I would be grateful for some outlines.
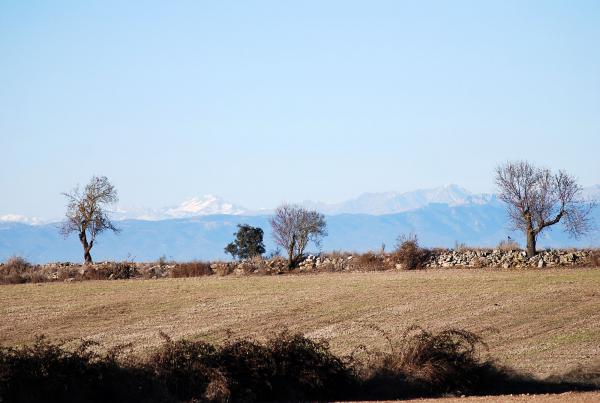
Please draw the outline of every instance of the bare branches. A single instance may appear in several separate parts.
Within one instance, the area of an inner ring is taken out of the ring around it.
[[[71,192],[63,193],[67,200],[66,220],[61,224],[60,233],[65,237],[71,233],[77,233],[84,249],[84,256],[86,263],[91,263],[91,258],[90,251],[98,234],[106,230],[116,232],[120,232],[112,223],[105,208],[106,205],[114,204],[118,201],[118,197],[116,189],[108,180],[105,176],[93,176],[82,193],[78,187],[74,188]]]
[[[594,205],[580,199],[581,188],[573,177],[561,170],[556,174],[552,174],[548,169],[538,168],[525,161],[507,162],[496,169],[496,183],[499,189],[499,199],[506,203],[510,219],[514,227],[525,232],[528,239],[528,255],[535,255],[535,242],[538,234],[545,229],[562,221],[565,228],[571,235],[576,237],[584,234],[590,230],[590,212]]]
[[[283,204],[275,210],[275,214],[270,221],[272,227],[275,243],[285,249],[288,254],[290,265],[294,265],[303,254],[305,249],[310,242],[313,242],[316,246],[320,246],[321,239],[327,235],[325,219],[323,215],[315,211],[308,210],[296,205]]]

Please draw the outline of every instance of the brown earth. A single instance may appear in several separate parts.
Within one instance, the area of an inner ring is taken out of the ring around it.
[[[489,345],[489,354],[500,363],[539,376],[562,373],[579,365],[587,366],[597,362],[600,356],[600,269],[554,269],[536,270],[445,269],[441,270],[277,276],[210,277],[177,279],[98,281],[12,285],[0,286],[0,344],[11,345],[31,342],[37,334],[45,334],[51,339],[82,337],[90,338],[109,346],[132,342],[135,350],[140,351],[160,344],[160,330],[173,337],[222,341],[230,331],[235,336],[252,336],[260,339],[286,328],[329,340],[334,352],[341,354],[349,353],[361,344],[374,348],[388,349],[387,340],[373,325],[388,333],[394,339],[399,337],[403,329],[414,324],[433,330],[451,327],[461,328],[482,334]]]

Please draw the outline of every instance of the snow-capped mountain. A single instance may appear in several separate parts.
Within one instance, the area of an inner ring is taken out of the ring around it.
[[[156,209],[133,207],[132,208],[122,207],[117,208],[112,215],[115,220],[133,219],[153,221],[167,219],[221,214],[230,215],[237,215],[244,214],[248,211],[241,207],[225,201],[217,196],[211,195],[206,195],[201,197],[194,197],[186,200],[176,206],[167,207]]]
[[[307,208],[311,208],[328,215],[347,214],[387,215],[412,211],[434,204],[442,204],[452,207],[470,205],[485,205],[502,206],[495,194],[477,194],[455,184],[435,188],[418,190],[410,192],[396,192],[364,193],[355,198],[336,203],[327,203],[315,201],[305,201],[298,204]],[[157,208],[119,206],[110,214],[114,220],[122,220],[131,219],[153,221],[211,215],[244,215],[251,216],[270,215],[274,209],[251,210],[224,200],[218,196],[210,195],[189,198],[176,206]],[[0,222],[12,222],[36,225],[47,223],[49,220],[13,214],[0,215]],[[583,199],[600,201],[600,184],[583,188],[582,195]]]
[[[415,232],[424,246],[452,247],[458,241],[469,245],[492,247],[508,236],[523,244],[522,234],[511,231],[504,205],[497,200],[495,195],[474,194],[456,185],[437,188],[405,193],[390,192],[382,193],[367,193],[349,201],[333,204],[304,202],[305,207],[316,208],[325,213],[329,235],[324,241],[323,250],[352,250],[361,251],[380,248],[382,243],[391,247],[399,234]],[[101,260],[120,259],[132,254],[139,260],[151,260],[163,255],[179,260],[200,259],[226,259],[222,248],[231,240],[237,224],[248,224],[262,228],[265,232],[265,243],[269,250],[274,250],[270,228],[268,211],[250,211],[214,196],[187,199],[178,206],[156,209],[118,209],[112,217],[121,220],[117,225],[122,230],[120,234],[105,233],[95,249],[95,258]],[[17,253],[35,262],[68,260],[77,261],[81,259],[80,245],[74,234],[67,241],[58,233],[56,224],[43,224],[41,220],[14,215],[0,216],[0,262]],[[580,240],[572,240],[559,224],[544,233],[539,242],[540,247],[596,246],[600,245],[600,233],[596,230]],[[600,186],[584,188],[583,197],[599,200]],[[593,220],[600,224],[600,207],[593,211]]]
[[[470,204],[483,204],[492,202],[496,200],[494,195],[486,194],[474,194],[457,185],[452,184],[446,186],[429,189],[425,189],[402,193],[396,192],[372,193],[364,193],[356,198],[339,203],[325,203],[306,201],[302,203],[305,207],[312,208],[327,214],[363,214],[380,215],[400,213],[417,209],[432,204],[445,204],[451,206],[456,206]]]
[[[470,246],[493,247],[509,236],[523,246],[525,242],[522,233],[511,231],[504,206],[492,204],[467,204],[452,207],[446,204],[432,204],[418,209],[389,215],[339,214],[326,216],[328,235],[323,241],[322,251],[343,250],[358,251],[379,250],[384,243],[389,250],[393,249],[399,234],[417,233],[421,245],[428,247],[452,247],[458,243],[464,243]],[[223,248],[233,239],[237,224],[247,224],[264,229],[265,246],[269,252],[275,249],[268,215],[206,215],[192,218],[151,221],[137,220],[126,220],[116,223],[121,230],[119,234],[108,232],[102,234],[93,250],[95,260],[119,260],[133,255],[137,261],[153,261],[164,255],[171,259],[183,261],[197,259],[227,259]],[[75,233],[66,239],[60,235],[55,224],[39,225],[35,226],[17,223],[0,223],[0,262],[16,254],[34,262],[71,261],[82,261],[81,246]],[[538,242],[540,249],[547,247],[597,247],[600,243],[600,233],[596,231],[581,239],[571,239],[559,224],[554,228],[543,233]],[[600,223],[600,209],[595,209],[593,219]],[[318,252],[313,245],[309,252]]]
[[[185,201],[176,207],[167,209],[165,213],[168,217],[175,218],[180,218],[192,216],[217,214],[238,215],[246,213],[246,209],[224,201],[218,197],[211,195],[207,195],[201,198],[192,198]]]
[[[7,214],[5,215],[0,215],[0,222],[11,223],[20,223],[32,225],[43,225],[47,221],[36,217],[29,217],[21,215],[15,214]]]

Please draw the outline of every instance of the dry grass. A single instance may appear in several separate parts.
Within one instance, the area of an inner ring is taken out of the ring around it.
[[[212,342],[224,341],[229,330],[237,337],[251,336],[261,339],[284,328],[327,339],[336,355],[349,353],[362,344],[372,348],[386,349],[389,342],[369,325],[375,324],[397,341],[401,339],[401,331],[408,326],[416,324],[435,330],[458,328],[481,334],[490,347],[489,353],[501,363],[542,376],[563,372],[578,365],[591,366],[600,354],[600,271],[580,269],[501,271],[475,269],[467,271],[445,269],[427,271],[323,274],[299,276],[252,277],[209,277],[184,279],[97,281],[66,283],[26,284],[2,287],[0,294],[0,344],[11,345],[33,342],[36,334],[45,334],[52,340],[74,337],[89,337],[108,346],[133,342],[138,352],[160,344],[159,330],[176,339],[183,337]]]
[[[194,262],[180,263],[176,264],[171,272],[171,276],[175,278],[188,277],[197,277],[201,276],[212,275],[213,273],[209,263],[205,262],[195,261]]]

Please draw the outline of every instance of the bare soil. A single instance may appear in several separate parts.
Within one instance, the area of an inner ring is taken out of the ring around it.
[[[98,281],[12,285],[0,286],[0,343],[6,345],[27,344],[43,333],[53,340],[67,338],[90,338],[108,346],[131,343],[137,351],[151,348],[161,343],[160,330],[175,338],[205,339],[212,342],[224,340],[229,335],[261,339],[285,328],[329,340],[334,352],[341,354],[350,353],[360,345],[383,349],[389,348],[387,340],[373,324],[396,339],[407,326],[418,325],[433,330],[451,327],[469,330],[483,335],[489,346],[489,354],[500,363],[541,377],[565,372],[580,365],[591,365],[600,359],[600,269],[499,270],[481,269],[442,269],[438,270],[305,275],[222,277],[218,276],[178,279]],[[599,397],[594,394],[581,394],[583,399]]]

